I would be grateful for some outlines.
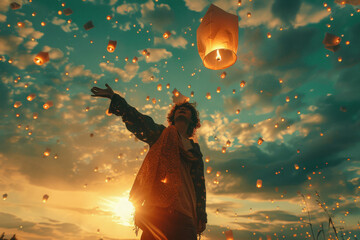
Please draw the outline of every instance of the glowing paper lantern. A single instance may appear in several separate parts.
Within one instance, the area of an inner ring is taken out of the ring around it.
[[[236,112],[236,114],[239,114],[240,113],[240,109],[237,109]]]
[[[209,168],[208,166],[206,171],[209,175],[211,173],[212,169],[213,168],[209,166]]]
[[[53,106],[53,102],[51,101],[47,101],[43,106],[44,109],[46,110]]]
[[[44,154],[43,152],[44,157],[48,157],[50,154],[51,150],[47,148],[44,152]]]
[[[211,98],[211,94],[209,92],[206,94],[206,97],[209,101]]]
[[[212,4],[211,4],[197,30],[197,41],[198,51],[205,67],[215,70],[227,68],[235,63],[237,59],[236,55],[238,46],[238,16],[226,12]]]
[[[49,56],[48,52],[40,52],[35,56],[34,61],[37,65],[41,65],[49,61]]]
[[[94,26],[92,22],[93,21],[88,21],[88,22],[83,25],[85,26],[83,26],[85,30],[89,30],[93,28],[94,28]]]
[[[8,194],[6,193],[4,194],[3,195],[3,200],[6,200],[8,196]]]
[[[238,0],[238,6],[241,6],[242,2],[241,0]]]
[[[227,75],[226,72],[223,72],[220,76],[223,80],[226,76]]]
[[[142,55],[146,55],[147,54],[147,50],[145,49],[142,51]]]
[[[43,197],[43,203],[46,203],[49,198],[49,197],[46,193]]]
[[[23,105],[22,104],[20,101],[16,101],[14,104],[14,108],[18,108]]]
[[[232,230],[227,230],[226,232],[225,230],[225,234],[226,240],[234,240],[233,234]]]
[[[339,50],[340,46],[341,38],[335,35],[328,33],[326,33],[324,38],[323,43],[325,46],[325,48],[329,50],[334,52],[338,50]]]
[[[226,153],[226,147],[222,147],[222,153]]]
[[[157,85],[157,90],[160,91],[162,90],[162,85],[160,84]]]
[[[190,97],[194,97],[194,91],[191,91],[190,96]]]
[[[219,93],[220,93],[221,89],[221,87],[217,87],[217,88],[216,92]]]
[[[240,84],[240,86],[242,89],[245,85],[246,83],[243,79]]]
[[[258,179],[256,184],[257,188],[261,188],[262,186],[262,180],[260,179]]]
[[[170,88],[170,84],[168,84],[170,83],[166,84],[166,88],[169,89]]]
[[[107,51],[110,52],[114,52],[115,49],[117,44],[117,41],[109,40],[108,46],[107,47]]]
[[[37,119],[38,117],[38,113],[33,113],[33,119]]]
[[[20,8],[21,7],[20,4],[16,3],[17,2],[13,2],[10,4],[10,8],[13,10],[16,10]]]
[[[257,142],[259,146],[260,145],[262,144],[264,140],[260,137]]]
[[[297,171],[299,168],[298,164],[294,164],[294,167]]]
[[[31,94],[27,96],[27,100],[30,101],[34,100],[36,98],[36,94]]]
[[[170,31],[166,31],[163,35],[164,40],[165,39],[168,39],[171,35]]]
[[[136,63],[138,60],[139,59],[135,56],[132,61],[134,63]]]
[[[229,139],[226,143],[226,147],[230,147],[231,143]]]

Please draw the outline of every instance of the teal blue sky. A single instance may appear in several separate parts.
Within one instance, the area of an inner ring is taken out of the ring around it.
[[[208,224],[203,239],[225,239],[224,231],[231,229],[236,239],[312,239],[307,217],[309,211],[316,236],[323,222],[327,239],[336,239],[332,230],[328,225],[328,214],[317,204],[318,192],[340,235],[347,239],[359,238],[359,185],[360,81],[360,4],[359,0],[331,1],[293,0],[243,0],[241,6],[234,0],[164,1],[76,0],[72,1],[16,0],[22,7],[14,10],[9,7],[13,1],[5,0],[0,3],[0,158],[0,192],[5,200],[0,202],[0,231],[10,238],[14,233],[21,239],[139,239],[132,230],[131,204],[126,200],[136,174],[149,147],[137,139],[126,129],[120,117],[105,114],[111,101],[101,98],[92,98],[90,90],[93,86],[105,88],[105,82],[141,112],[150,116],[158,123],[167,126],[167,114],[176,99],[173,93],[175,89],[197,105],[202,125],[195,134],[204,155],[205,168],[212,167],[212,172],[206,174]],[[231,67],[221,70],[205,69],[198,52],[196,30],[211,3],[239,17],[237,61]],[[323,42],[326,32],[341,37],[340,48],[336,53],[325,49]],[[50,60],[42,65],[36,65],[33,59],[41,51],[48,52]],[[109,40],[117,41],[116,50],[111,53],[106,50]],[[70,7],[74,13],[68,16],[58,12]],[[91,20],[95,28],[85,30],[83,25]],[[52,100],[53,106],[46,110],[42,106]],[[167,30],[172,34],[167,40],[162,37]],[[256,188],[257,179],[262,179],[262,188]],[[142,55],[144,48],[150,53],[149,59]],[[26,100],[31,93],[37,95],[33,101]],[[42,200],[46,193],[49,197],[45,204]],[[265,141],[260,145],[256,142],[261,137]],[[22,102],[20,107],[14,107],[15,102]],[[245,87],[240,87],[241,80],[246,82]],[[134,57],[139,58],[136,63],[131,62]],[[211,93],[211,99],[206,98],[207,93]],[[226,71],[226,78],[219,77]],[[156,90],[161,83],[162,91]]]

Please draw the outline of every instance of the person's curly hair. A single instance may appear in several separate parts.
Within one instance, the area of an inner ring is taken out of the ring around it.
[[[201,126],[199,117],[199,113],[196,109],[196,103],[190,103],[186,101],[185,102],[174,105],[167,116],[168,122],[170,125],[174,125],[175,123],[175,118],[174,120],[176,110],[180,108],[181,107],[185,107],[191,110],[191,121],[189,124],[188,131],[187,129],[187,134],[191,137],[193,136],[197,128],[198,128]]]

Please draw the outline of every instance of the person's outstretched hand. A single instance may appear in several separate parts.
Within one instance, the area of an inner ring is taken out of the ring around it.
[[[102,89],[97,87],[93,87],[91,90],[91,92],[95,95],[91,95],[91,96],[96,97],[103,97],[111,99],[114,94],[114,92],[111,87],[107,84],[104,85],[108,88],[104,89]]]

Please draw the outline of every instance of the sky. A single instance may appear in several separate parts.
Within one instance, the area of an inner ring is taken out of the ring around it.
[[[71,1],[15,0],[21,7],[15,10],[10,8],[11,0],[2,0],[0,4],[0,194],[0,231],[9,239],[14,233],[20,239],[28,240],[79,239],[140,239],[133,231],[132,218],[133,207],[128,201],[129,191],[148,149],[147,144],[138,140],[126,129],[121,117],[107,114],[109,99],[91,97],[90,89],[94,86],[105,88],[105,82],[142,113],[151,116],[155,122],[168,126],[166,117],[173,103],[174,88],[197,105],[202,125],[195,134],[204,156],[205,170],[211,167],[212,171],[205,174],[207,197],[208,224],[202,239],[226,239],[225,232],[231,230],[235,239],[329,239],[336,239],[333,229],[329,224],[330,215],[340,239],[358,239],[360,235],[359,193],[360,189],[360,94],[360,4],[360,0],[330,1],[296,0],[243,0],[240,7],[236,0],[178,0],[174,1],[158,0],[129,1],[113,0],[77,0]],[[237,61],[230,68],[215,70],[204,67],[197,48],[196,31],[211,3],[238,17],[238,39]],[[341,37],[340,49],[334,52],[325,48],[323,42],[326,32]],[[34,57],[41,52],[49,53],[49,61],[41,65],[34,64]],[[117,41],[116,50],[111,53],[106,50],[109,40]],[[86,31],[83,25],[92,20],[94,27]],[[142,53],[145,48],[151,54],[147,59]],[[162,37],[168,30],[171,34],[167,40]],[[73,14],[65,15],[65,8],[70,8]],[[262,181],[262,187],[257,187],[258,179]],[[241,81],[245,81],[245,86],[240,87]],[[209,92],[212,99],[205,98]],[[260,146],[258,138],[264,139]],[[51,107],[44,109],[46,102]]]

